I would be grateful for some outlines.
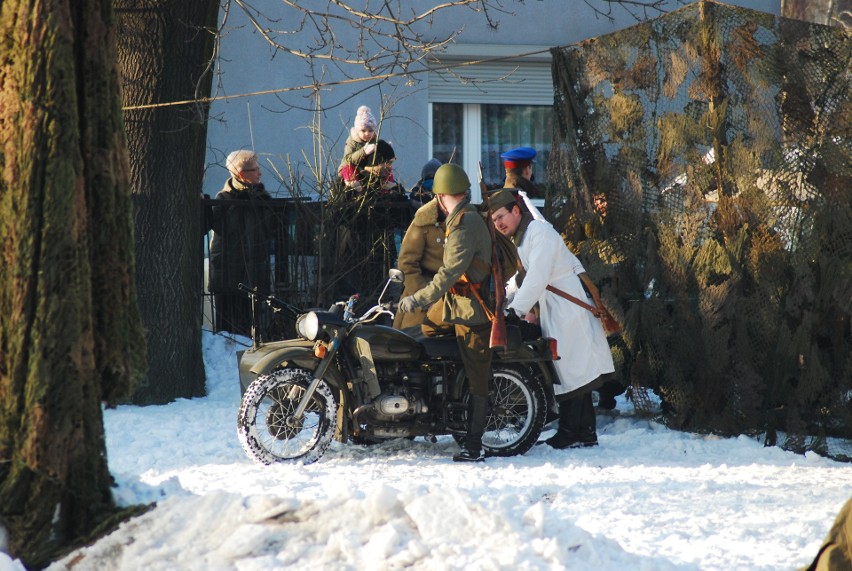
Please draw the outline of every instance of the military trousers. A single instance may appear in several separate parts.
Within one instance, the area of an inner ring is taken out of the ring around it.
[[[450,324],[435,318],[435,312],[429,311],[421,327],[425,336],[434,336],[448,334],[455,334],[466,375],[469,381],[470,394],[476,396],[488,396],[491,371],[492,352],[489,346],[491,329],[491,322],[478,325],[472,325]]]

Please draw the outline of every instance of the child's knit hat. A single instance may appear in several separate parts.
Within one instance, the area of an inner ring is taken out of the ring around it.
[[[365,106],[360,106],[357,111],[356,117],[354,122],[354,126],[357,131],[366,127],[375,131],[377,127],[376,121],[369,107]]]

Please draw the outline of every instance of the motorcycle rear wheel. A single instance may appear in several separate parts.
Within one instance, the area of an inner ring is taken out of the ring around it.
[[[523,454],[535,445],[545,424],[547,411],[547,400],[544,386],[538,377],[530,376],[525,370],[507,365],[494,364],[492,373],[494,380],[490,401],[491,407],[482,441],[486,456],[508,457]],[[455,440],[461,444],[464,440],[464,435],[455,435]]]
[[[318,460],[329,446],[337,426],[337,405],[330,388],[325,381],[320,381],[302,417],[297,419],[293,414],[312,380],[312,373],[304,369],[293,368],[278,370],[259,377],[249,385],[243,397],[238,416],[238,435],[243,449],[249,458],[258,463],[271,464],[276,462],[295,461],[309,464]]]

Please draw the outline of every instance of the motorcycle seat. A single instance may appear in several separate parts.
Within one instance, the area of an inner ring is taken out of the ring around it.
[[[424,336],[420,341],[426,354],[430,357],[460,358],[459,348],[455,336],[428,337]]]
[[[460,354],[455,336],[450,335],[431,337],[420,334],[415,337],[419,343],[423,346],[425,352],[429,357],[460,358]],[[516,350],[523,344],[524,332],[517,326],[511,324],[507,326],[507,350]]]

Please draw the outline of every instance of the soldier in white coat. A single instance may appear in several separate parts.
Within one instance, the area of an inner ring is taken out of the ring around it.
[[[553,385],[559,407],[559,427],[557,433],[544,442],[556,449],[597,446],[595,410],[590,392],[602,384],[608,374],[614,372],[613,359],[597,309],[593,312],[547,289],[548,284],[597,308],[601,306],[598,289],[587,275],[581,263],[565,244],[558,232],[544,220],[534,219],[513,190],[503,189],[489,196],[488,205],[496,230],[511,238],[517,249],[522,267],[514,278],[519,284],[508,303],[508,308],[527,321],[533,323],[540,322],[543,335],[556,339],[560,359],[554,363],[560,383]],[[593,297],[589,301],[583,283]],[[538,303],[539,317],[532,311]]]

